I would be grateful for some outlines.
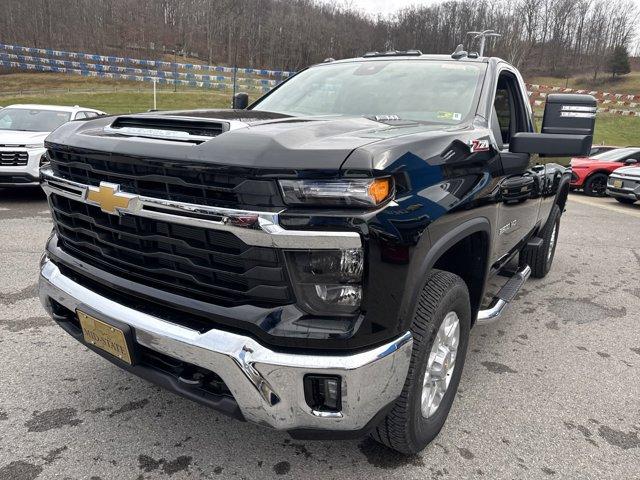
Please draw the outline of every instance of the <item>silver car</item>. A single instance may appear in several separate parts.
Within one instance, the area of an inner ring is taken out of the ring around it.
[[[613,197],[620,202],[626,204],[633,204],[640,199],[640,164],[632,166],[619,168],[610,175],[608,181],[606,191],[608,195]]]

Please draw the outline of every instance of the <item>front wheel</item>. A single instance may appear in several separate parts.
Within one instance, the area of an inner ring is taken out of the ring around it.
[[[584,185],[584,191],[586,195],[591,196],[602,197],[606,196],[606,190],[608,178],[607,174],[601,173],[596,173],[589,177],[586,181]]]
[[[624,204],[630,205],[635,203],[636,201],[637,200],[628,198],[622,197],[615,197],[616,200],[621,203]]]
[[[471,318],[470,298],[466,284],[459,276],[443,271],[433,270],[420,294],[411,329],[413,336],[413,349],[408,373],[402,393],[389,413],[371,435],[376,441],[404,454],[415,454],[427,446],[437,435],[443,426],[451,408],[461,376],[467,350]]]
[[[552,209],[548,219],[540,234],[543,241],[541,248],[526,247],[522,250],[520,260],[521,265],[529,265],[531,268],[531,275],[535,278],[544,278],[549,272],[554,259],[560,227],[561,212],[560,207],[556,204]]]

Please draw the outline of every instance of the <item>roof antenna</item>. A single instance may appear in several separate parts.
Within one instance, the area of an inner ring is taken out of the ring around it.
[[[459,44],[451,55],[451,58],[456,59],[460,59],[466,57],[467,57],[468,53],[464,49],[463,44]]]
[[[473,31],[467,32],[467,35],[474,35],[473,40],[480,39],[480,45],[479,56],[482,57],[484,53],[485,43],[487,38],[492,37],[501,37],[501,35],[493,30],[485,30],[483,31]]]

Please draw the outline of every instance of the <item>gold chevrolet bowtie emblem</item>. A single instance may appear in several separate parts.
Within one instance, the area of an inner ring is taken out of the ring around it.
[[[87,194],[87,200],[100,206],[101,210],[110,214],[119,214],[118,209],[122,209],[126,210],[129,206],[132,199],[136,197],[135,195],[121,192],[119,185],[103,182],[101,182],[99,187],[89,187]]]

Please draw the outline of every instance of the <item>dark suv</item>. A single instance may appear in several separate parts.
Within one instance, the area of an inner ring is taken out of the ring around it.
[[[530,274],[542,278],[550,269],[569,187],[570,171],[556,164],[537,164],[537,155],[584,155],[590,151],[596,103],[591,96],[549,95],[542,134],[536,134],[523,81],[515,68],[501,59],[391,52],[317,65],[298,73],[247,108],[147,113],[66,124],[47,138],[48,166],[40,172],[56,224],[41,265],[40,296],[49,314],[69,334],[115,364],[167,388],[233,416],[308,438],[347,438],[371,433],[379,441],[404,453],[417,452],[437,435],[449,412],[461,376],[471,327],[496,319]],[[507,276],[498,294],[487,296],[486,283],[500,273]]]

